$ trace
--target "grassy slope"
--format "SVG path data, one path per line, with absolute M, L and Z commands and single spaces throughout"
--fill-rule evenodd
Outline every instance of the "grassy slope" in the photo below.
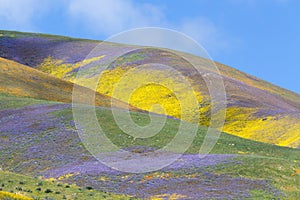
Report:
M 20 108 L 26 106 L 36 105 L 39 104 L 56 104 L 59 102 L 51 101 L 47 101 L 38 99 L 34 99 L 29 97 L 20 97 L 12 95 L 5 93 L 0 93 L 0 111 L 3 110 Z
M 67 162 L 75 159 L 81 162 L 87 159 L 89 155 L 84 149 L 78 140 L 72 120 L 72 113 L 70 107 L 65 107 L 61 104 L 29 98 L 14 97 L 6 94 L 1 94 L 0 99 L 1 111 L 4 116 L 1 126 L 6 131 L 1 133 L 1 137 L 2 149 L 0 154 L 1 164 L 4 169 L 32 175 L 41 173 L 48 168 L 56 168 L 63 165 Z M 258 179 L 269 180 L 273 186 L 285 193 L 287 199 L 299 199 L 300 184 L 299 171 L 300 167 L 299 150 L 279 147 L 263 143 L 255 142 L 223 133 L 211 153 L 232 154 L 236 154 L 240 155 L 235 159 L 240 163 L 221 165 L 216 168 L 209 168 L 206 170 L 221 174 L 225 173 L 233 176 L 244 177 L 257 180 Z M 117 144 L 122 147 L 139 146 L 149 146 L 158 148 L 169 142 L 176 130 L 178 125 L 178 121 L 170 119 L 167 122 L 167 126 L 157 136 L 144 140 L 134 140 L 123 133 L 120 130 L 113 122 L 111 112 L 108 110 L 101 109 L 97 111 L 98 118 L 108 132 L 108 136 Z M 254 81 L 252 84 L 257 88 L 263 89 L 272 94 L 283 93 L 283 103 L 289 102 L 290 107 L 297 107 L 298 95 L 286 91 L 274 86 L 273 89 L 260 81 Z M 234 115 L 229 119 L 242 122 L 248 117 L 247 112 L 254 115 L 257 111 L 249 110 L 242 107 L 233 108 L 228 114 Z M 6 87 L 12 86 L 19 87 L 32 78 L 25 75 L 29 72 L 34 75 L 38 71 L 25 70 L 24 78 L 17 76 L 16 69 L 12 68 L 12 77 L 16 78 L 20 78 L 19 82 L 7 84 Z M 201 126 L 196 139 L 188 152 L 191 153 L 197 153 L 202 142 L 206 128 Z M 41 121 L 35 121 L 33 113 L 29 112 L 31 109 L 22 110 L 23 106 L 33 105 L 42 104 L 40 117 Z M 228 75 L 242 80 L 242 82 L 249 84 L 247 80 L 253 80 L 244 74 L 226 69 L 224 73 L 228 72 Z M 8 122 L 5 122 L 6 108 L 19 108 L 19 110 L 10 110 L 8 113 L 12 112 L 10 121 L 21 121 L 12 127 Z M 147 116 L 139 113 L 132 114 L 139 123 L 146 124 L 150 121 Z M 258 198 L 271 198 L 270 194 L 263 191 L 252 191 L 253 197 Z M 273 134 L 274 127 L 278 127 L 278 123 L 273 118 L 281 115 L 272 115 L 266 117 L 273 120 L 275 124 L 270 127 L 261 124 L 259 125 L 264 129 L 268 127 Z M 22 88 L 17 92 L 12 88 L 10 93 L 25 96 L 28 91 Z M 51 78 L 40 72 L 37 77 L 42 77 L 48 78 L 50 84 L 61 80 Z M 40 146 L 40 152 L 32 158 L 31 147 Z M 32 165 L 27 162 L 39 161 L 41 165 L 40 168 L 32 168 Z M 285 126 L 288 124 L 297 125 L 297 118 L 295 118 L 295 124 L 291 123 L 291 119 L 287 119 L 281 126 Z M 4 71 L 7 61 L 2 60 L 1 73 L 9 73 Z M 48 122 L 45 129 L 39 129 L 39 123 Z M 57 109 L 55 112 L 51 111 L 46 111 L 54 104 Z M 59 151 L 63 157 L 63 161 L 55 157 Z M 34 96 L 40 98 L 45 95 L 36 90 L 39 96 Z M 31 133 L 21 132 L 28 127 Z M 253 120 L 262 123 L 261 117 Z M 241 94 L 238 89 L 231 89 L 238 94 Z M 66 140 L 62 140 L 62 136 L 58 133 L 63 133 Z M 15 63 L 11 63 L 9 67 L 16 65 L 21 66 Z M 20 120 L 17 116 L 23 116 L 22 118 L 27 120 Z M 2 87 L 5 86 L 5 82 L 10 80 L 5 79 Z M 239 124 L 234 124 L 235 127 L 239 128 Z M 31 89 L 36 89 L 36 84 L 32 84 L 35 86 Z M 295 133 L 290 135 L 297 135 L 297 128 Z M 15 138 L 22 138 L 21 142 Z M 67 179 L 66 178 L 65 182 L 73 181 Z M 54 146 L 53 140 L 58 144 Z M 57 97 L 51 100 L 57 101 Z M 254 124 L 249 124 L 252 128 Z M 50 149 L 56 149 L 57 151 L 53 151 Z M 235 72 L 238 75 L 233 76 Z M 29 116 L 25 117 L 28 112 Z M 258 106 L 258 110 L 262 108 Z
M 22 200 L 45 199 L 93 199 L 97 200 L 102 199 L 118 200 L 135 199 L 124 195 L 120 195 L 112 194 L 104 192 L 96 191 L 91 188 L 82 188 L 75 185 L 71 185 L 64 183 L 56 181 L 46 181 L 40 178 L 35 178 L 10 172 L 0 171 L 0 186 L 2 189 L 0 192 L 0 199 L 9 199 Z
M 299 112 L 300 100 L 299 95 L 272 85 L 228 67 L 220 65 L 226 88 L 228 104 L 226 122 L 224 127 L 224 131 L 242 137 L 283 146 L 298 147 L 300 144 L 300 137 L 299 133 L 300 127 L 300 116 Z M 98 92 L 112 96 L 116 85 L 120 88 L 121 93 L 113 97 L 139 108 L 162 114 L 166 111 L 168 115 L 178 118 L 182 118 L 180 105 L 190 105 L 192 94 L 187 93 L 188 89 L 177 77 L 176 73 L 158 70 L 132 70 L 137 64 L 143 64 L 143 60 L 148 58 L 147 52 L 137 52 L 116 61 L 115 66 L 103 72 L 97 90 Z M 38 68 L 59 78 L 71 81 L 75 81 L 75 72 L 79 67 L 80 63 L 70 64 L 62 63 L 62 61 L 47 58 Z M 200 110 L 200 120 L 203 125 L 208 125 L 209 112 L 210 106 L 207 88 L 202 86 L 206 84 L 199 77 L 190 75 L 190 80 L 196 93 L 196 98 L 202 106 Z M 164 84 L 169 88 L 176 88 L 176 97 L 169 89 L 153 84 L 148 85 L 138 89 L 132 95 L 128 101 L 128 92 L 129 88 L 134 88 L 140 82 L 157 80 Z M 91 67 L 82 70 L 87 74 L 78 79 L 76 79 L 77 83 L 89 87 L 89 82 L 94 81 L 98 78 L 97 73 L 89 71 Z M 189 114 L 184 119 L 191 122 L 198 122 L 199 120 L 196 113 L 199 112 L 198 108 L 192 108 L 188 106 L 183 106 Z M 165 110 L 151 110 L 153 104 L 159 104 L 163 106 Z M 184 73 L 193 74 L 180 66 L 180 59 L 177 63 L 177 69 L 181 70 L 185 70 Z M 121 78 L 127 80 L 120 83 Z M 185 100 L 179 103 L 180 98 Z M 100 55 L 105 58 L 107 55 Z
M 72 112 L 70 106 L 56 106 L 57 110 L 47 111 L 49 103 L 45 101 L 38 101 L 34 99 L 27 98 L 22 102 L 19 97 L 15 101 L 11 101 L 12 106 L 20 107 L 10 114 L 10 121 L 15 124 L 16 116 L 26 111 L 26 117 L 13 128 L 5 122 L 5 118 L 1 118 L 1 130 L 5 129 L 0 138 L 2 144 L 0 156 L 1 165 L 3 169 L 36 176 L 41 175 L 49 169 L 55 169 L 76 161 L 80 163 L 91 160 L 91 155 L 83 148 L 72 123 Z M 269 144 L 261 143 L 241 138 L 223 133 L 211 153 L 214 154 L 236 154 L 239 156 L 234 159 L 239 163 L 223 164 L 218 167 L 212 167 L 205 169 L 214 173 L 248 178 L 254 180 L 268 180 L 276 188 L 285 193 L 287 199 L 295 199 L 299 198 L 299 184 L 300 178 L 299 171 L 300 167 L 299 150 L 275 146 Z M 176 132 L 180 121 L 171 119 L 168 119 L 164 129 L 157 135 L 148 139 L 138 139 L 134 140 L 121 131 L 114 122 L 111 110 L 97 109 L 97 115 L 102 128 L 107 132 L 107 136 L 117 145 L 124 148 L 135 146 L 147 146 L 155 148 L 160 148 L 170 141 Z M 207 128 L 200 126 L 197 137 L 187 153 L 198 153 Z M 35 117 L 41 121 L 39 123 L 27 109 L 23 110 L 21 106 L 28 106 L 28 101 L 33 105 L 42 104 L 39 110 L 47 109 Z M 149 123 L 149 119 L 146 114 L 136 113 L 132 113 L 133 119 L 141 124 L 145 124 Z M 251 192 L 256 198 L 268 197 L 273 196 L 264 190 Z M 49 128 L 27 130 L 27 127 L 34 127 L 43 122 L 47 122 Z M 82 179 L 76 179 L 69 178 L 63 179 L 64 182 L 76 183 Z M 32 147 L 39 147 L 39 153 L 32 153 Z M 33 163 L 35 161 L 39 161 L 39 167 L 37 168 L 27 162 Z M 55 184 L 46 183 L 56 192 Z M 85 181 L 93 186 L 94 182 L 87 178 Z M 8 95 L 3 95 L 0 101 L 5 101 Z M 21 181 L 17 177 L 15 183 Z M 158 174 L 163 175 L 159 170 L 155 176 Z M 22 138 L 22 142 L 18 141 L 18 138 Z M 75 187 L 73 193 L 77 193 Z M 32 179 L 32 183 L 37 181 Z M 14 99 L 10 95 L 9 98 Z M 63 132 L 63 140 L 61 133 Z M 56 157 L 60 154 L 60 158 Z
M 120 195 L 103 192 L 86 187 L 79 187 L 74 184 L 69 184 L 58 181 L 41 179 L 43 177 L 35 178 L 39 172 L 30 173 L 31 176 L 27 176 L 20 174 L 3 171 L 2 166 L 12 171 L 15 166 L 20 165 L 29 161 L 25 158 L 24 160 L 17 160 L 17 155 L 21 154 L 22 151 L 29 152 L 27 148 L 24 148 L 21 152 L 16 151 L 12 149 L 21 144 L 11 143 L 10 150 L 2 147 L 0 155 L 1 160 L 0 163 L 0 199 L 14 199 L 19 200 L 42 199 L 112 199 L 110 200 L 119 199 L 136 199 L 125 195 Z M 28 97 L 20 97 L 4 93 L 0 93 L 0 118 L 7 117 L 7 115 L 2 115 L 1 111 L 4 112 L 8 110 L 21 109 L 25 107 L 36 106 L 50 106 L 61 105 L 59 102 L 36 99 Z M 3 147 L 6 136 L 0 130 L 0 140 Z M 33 116 L 27 116 L 32 119 L 27 125 L 32 126 L 37 123 Z M 27 174 L 30 170 L 26 173 L 27 168 L 21 168 L 19 173 Z M 5 155 L 5 151 L 13 150 L 8 158 Z M 33 141 L 23 141 L 25 146 L 27 142 L 31 142 Z M 41 116 L 46 115 L 46 112 L 42 112 Z M 24 113 L 24 111 L 18 111 L 19 114 Z M 50 167 L 50 162 L 48 166 L 44 165 L 45 168 Z M 52 162 L 50 158 L 46 160 Z M 27 126 L 24 122 L 23 127 Z M 38 144 L 37 140 L 33 143 Z M 13 133 L 19 133 L 18 130 Z M 42 142 L 46 144 L 47 140 Z M 17 128 L 18 127 L 12 127 L 12 129 Z M 45 159 L 47 153 L 45 151 Z M 5 127 L 2 123 L 2 128 Z M 40 134 L 39 130 L 36 131 Z

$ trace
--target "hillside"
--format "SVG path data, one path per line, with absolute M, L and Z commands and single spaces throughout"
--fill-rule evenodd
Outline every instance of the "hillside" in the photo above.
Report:
M 157 171 L 139 174 L 121 172 L 110 168 L 95 159 L 86 149 L 80 139 L 76 130 L 70 104 L 65 104 L 27 98 L 0 95 L 0 103 L 6 102 L 6 106 L 11 108 L 0 111 L 0 167 L 4 172 L 0 171 L 0 184 L 4 183 L 3 191 L 21 194 L 30 197 L 34 196 L 43 197 L 47 196 L 59 199 L 64 195 L 70 199 L 74 196 L 81 197 L 85 199 L 96 199 L 100 197 L 104 199 L 114 199 L 119 197 L 115 194 L 126 195 L 119 198 L 125 199 L 131 196 L 146 199 L 160 199 L 171 198 L 184 199 L 188 198 L 197 199 L 210 199 L 214 198 L 231 199 L 270 199 L 274 198 L 289 199 L 298 199 L 300 194 L 299 182 L 300 170 L 299 150 L 271 145 L 252 141 L 223 133 L 211 153 L 201 160 L 197 154 L 205 136 L 206 128 L 201 125 L 193 143 L 186 153 L 178 161 L 167 167 Z M 154 137 L 143 139 L 134 139 L 123 132 L 114 122 L 111 110 L 98 108 L 96 110 L 99 122 L 109 138 L 117 145 L 124 149 L 142 154 L 160 148 L 170 141 L 176 133 L 180 121 L 169 118 L 164 129 Z M 131 115 L 141 123 L 147 123 L 148 115 L 138 112 Z M 53 191 L 48 194 L 44 192 L 47 188 Z M 161 157 L 153 158 L 152 163 L 157 159 L 165 159 Z M 8 97 L 12 100 L 16 97 L 16 101 L 7 101 Z M 14 172 L 21 175 L 11 174 L 6 171 Z M 27 177 L 39 177 L 39 179 Z M 41 192 L 35 190 L 41 188 Z M 134 163 L 134 158 L 130 158 Z
M 123 195 L 119 195 L 111 194 L 104 192 L 94 191 L 87 187 L 79 187 L 75 185 L 71 185 L 58 181 L 46 181 L 39 178 L 35 178 L 23 175 L 0 170 L 0 185 L 1 183 L 0 199 L 9 200 L 7 199 L 23 200 L 46 199 L 83 199 L 89 196 L 89 199 L 96 199 L 94 200 L 103 199 L 114 199 L 119 200 L 132 199 L 134 198 Z
M 189 78 L 193 88 L 196 92 L 197 98 L 201 106 L 200 110 L 192 110 L 186 120 L 192 122 L 199 122 L 204 125 L 208 126 L 210 115 L 210 98 L 204 80 L 188 68 L 186 64 L 169 52 L 152 49 L 134 50 L 111 63 L 108 62 L 120 48 L 129 50 L 133 47 L 116 44 L 105 44 L 100 54 L 81 62 L 98 43 L 97 41 L 90 41 L 57 36 L 2 31 L 0 39 L 0 56 L 25 64 L 31 67 L 53 75 L 58 78 L 73 82 L 88 87 L 90 83 L 96 81 L 102 68 L 108 67 L 103 73 L 97 91 L 110 97 L 115 86 L 123 75 L 137 66 L 154 61 L 174 67 Z M 283 146 L 300 147 L 300 95 L 281 88 L 225 65 L 216 62 L 223 78 L 227 97 L 226 122 L 223 131 L 241 137 Z M 177 99 L 173 96 L 171 91 L 162 88 L 155 85 L 139 88 L 131 97 L 130 104 L 141 109 L 163 114 L 163 110 L 151 110 L 153 104 L 158 103 L 164 106 L 167 114 L 180 119 L 180 106 Z M 186 89 L 180 82 L 176 81 L 177 74 L 169 75 L 167 71 L 163 73 L 158 69 L 136 71 L 131 77 L 127 77 L 131 82 L 122 85 L 118 84 L 120 91 L 124 90 L 124 94 L 117 96 L 120 101 L 128 102 L 126 91 L 130 88 L 134 87 L 134 83 L 143 80 L 151 80 L 163 74 L 161 81 L 179 89 L 178 91 L 188 104 L 188 97 L 185 93 Z M 205 66 L 205 60 L 195 56 L 183 53 L 179 54 L 194 61 L 202 70 L 204 75 L 212 75 Z M 76 73 L 81 66 L 82 71 L 86 74 L 75 81 Z M 200 118 L 194 113 L 200 113 Z M 96 61 L 97 65 L 92 64 Z
M 23 97 L 31 97 L 31 98 L 70 103 L 72 102 L 72 94 L 74 85 L 73 83 L 56 78 L 50 75 L 26 66 L 0 57 L 0 92 L 3 93 Z M 82 98 L 80 103 L 89 104 L 94 105 L 92 99 L 94 92 L 90 89 L 78 86 L 78 90 Z M 96 92 L 95 99 L 95 105 L 99 106 L 106 107 L 110 107 L 111 103 L 111 98 L 105 95 L 100 94 Z M 121 102 L 117 102 L 116 106 L 122 108 L 126 108 L 129 106 L 126 104 Z M 131 107 L 131 109 L 136 110 L 135 108 Z
M 0 195 L 0 199 L 147 199 L 155 200 L 179 199 L 300 199 L 300 149 L 291 147 L 299 147 L 299 118 L 300 100 L 299 95 L 258 79 L 227 66 L 218 63 L 224 82 L 227 93 L 227 114 L 224 130 L 208 155 L 199 155 L 199 151 L 204 143 L 207 135 L 211 104 L 208 90 L 202 77 L 196 74 L 185 60 L 177 57 L 176 53 L 193 60 L 201 69 L 201 75 L 215 77 L 205 64 L 206 60 L 185 53 L 147 48 L 132 51 L 109 62 L 121 49 L 132 50 L 131 46 L 108 43 L 97 55 L 83 60 L 90 51 L 98 44 L 94 41 L 40 34 L 0 31 Z M 181 145 L 175 145 L 170 151 L 158 151 L 173 141 L 184 122 L 178 119 L 200 123 L 194 139 L 185 153 L 170 165 L 158 170 L 145 173 L 130 173 L 111 168 L 96 159 L 86 141 L 103 146 L 102 140 L 91 140 L 83 139 L 72 111 L 72 92 L 75 85 L 82 99 L 78 103 L 93 104 L 93 83 L 96 87 L 95 106 L 96 120 L 110 141 L 121 150 L 109 151 L 109 160 L 114 161 L 115 157 L 122 157 L 118 164 L 124 165 L 134 171 L 139 165 L 140 159 L 155 151 L 154 155 L 141 164 L 147 167 L 166 160 L 182 151 Z M 140 126 L 150 124 L 149 114 L 140 108 L 160 114 L 165 112 L 152 104 L 161 104 L 170 116 L 154 115 L 158 126 L 165 121 L 164 125 L 155 136 L 144 138 L 137 138 L 124 132 L 114 119 L 116 115 L 123 116 L 128 105 L 127 101 L 131 105 L 130 118 Z M 161 63 L 172 67 L 186 76 L 194 91 L 191 93 L 178 74 L 171 70 L 165 70 L 159 65 L 141 70 L 136 67 L 150 62 Z M 155 84 L 147 84 L 131 93 L 129 91 L 143 81 L 155 81 L 162 83 L 168 87 Z M 201 109 L 188 107 L 194 94 Z M 121 109 L 111 109 L 111 96 L 118 98 L 116 107 Z M 99 130 L 91 128 L 87 133 L 92 136 L 98 136 Z M 179 113 L 181 104 L 185 105 L 184 110 L 188 115 L 184 117 Z M 123 150 L 134 153 L 134 157 L 119 153 Z M 81 69 L 80 77 L 76 79 L 78 69 Z M 119 91 L 118 95 L 113 94 L 116 87 Z M 183 138 L 179 144 L 184 144 L 187 138 Z M 97 84 L 99 72 L 102 75 L 98 84 Z M 173 95 L 175 90 L 178 96 Z M 91 119 L 85 118 L 89 123 Z

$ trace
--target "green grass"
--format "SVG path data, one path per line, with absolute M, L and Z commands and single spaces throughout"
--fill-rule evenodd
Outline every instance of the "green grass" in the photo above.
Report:
M 284 147 L 280 147 L 273 145 L 245 139 L 224 133 L 222 133 L 216 144 L 210 153 L 215 154 L 235 154 L 239 155 L 234 159 L 238 162 L 233 164 L 220 165 L 214 168 L 207 168 L 207 171 L 211 171 L 215 173 L 224 174 L 229 174 L 235 177 L 243 177 L 255 180 L 266 180 L 277 189 L 281 191 L 286 195 L 283 199 L 300 199 L 300 175 L 295 171 L 300 169 L 300 150 Z M 168 118 L 164 127 L 159 133 L 152 137 L 144 139 L 134 139 L 122 131 L 115 122 L 111 110 L 102 108 L 97 108 L 96 113 L 99 123 L 105 132 L 108 138 L 118 146 L 122 148 L 126 148 L 132 146 L 144 146 L 156 148 L 161 148 L 171 141 L 177 132 L 180 121 Z M 0 96 L 1 108 L 14 108 L 36 104 L 53 103 L 51 102 L 27 98 L 22 98 L 1 94 Z M 35 187 L 35 184 L 40 180 L 23 176 L 17 176 L 6 173 L 7 178 L 3 178 L 5 173 L 1 172 L 0 180 L 8 180 L 15 176 L 16 178 L 13 184 L 4 191 L 15 190 L 19 181 L 27 182 L 30 190 Z M 192 144 L 186 153 L 198 153 L 206 133 L 207 128 L 203 126 L 199 126 L 197 135 Z M 146 125 L 150 122 L 148 114 L 131 112 L 132 119 L 139 125 Z M 53 112 L 52 114 L 58 117 L 63 117 L 67 122 L 73 119 L 72 108 Z M 65 194 L 69 195 L 73 194 L 80 195 L 89 195 L 89 191 L 83 190 L 79 190 L 78 187 L 72 186 Z M 252 191 L 253 197 L 260 199 L 267 199 L 270 197 L 262 191 Z M 55 192 L 57 183 L 47 182 L 42 182 L 48 187 L 42 188 L 45 190 L 48 188 Z M 57 195 L 53 193 L 47 194 L 34 192 L 29 195 L 41 195 L 44 197 L 47 195 Z M 62 194 L 67 191 L 60 188 L 59 192 Z M 103 195 L 103 193 L 94 191 L 95 195 Z
M 265 191 L 261 190 L 253 190 L 249 192 L 251 193 L 249 194 L 253 195 L 249 198 L 246 199 L 254 199 L 258 200 L 259 199 L 263 200 L 268 199 L 276 199 L 271 195 L 273 194 L 269 194 L 267 193 L 266 195 Z
M 300 199 L 300 176 L 298 170 L 300 170 L 300 150 L 276 146 L 269 144 L 253 141 L 222 133 L 217 143 L 210 153 L 219 154 L 235 154 L 239 155 L 235 159 L 237 163 L 222 165 L 212 168 L 206 170 L 221 174 L 229 174 L 236 177 L 243 177 L 255 180 L 259 179 L 269 181 L 272 186 L 282 191 L 286 194 L 286 199 Z M 69 199 L 85 199 L 90 196 L 93 199 L 129 199 L 125 197 L 109 194 L 77 187 L 73 185 L 67 188 L 65 183 L 52 182 L 6 172 L 0 171 L 0 185 L 3 191 L 19 192 L 31 197 L 38 199 L 44 199 L 48 197 L 51 199 L 61 199 L 64 195 Z M 97 116 L 100 124 L 107 134 L 108 137 L 118 146 L 125 148 L 132 146 L 146 146 L 156 148 L 161 148 L 171 141 L 177 132 L 180 121 L 171 119 L 167 119 L 166 123 L 162 130 L 153 137 L 145 139 L 136 139 L 124 133 L 115 123 L 110 110 L 101 109 L 97 109 Z M 238 80 L 246 80 L 255 87 L 268 90 L 276 94 L 280 94 L 289 98 L 295 101 L 299 100 L 298 95 L 259 80 L 258 82 L 250 80 L 246 75 L 240 72 L 224 67 L 224 71 L 228 71 L 228 77 L 234 77 Z M 54 102 L 39 100 L 31 98 L 17 97 L 0 93 L 0 110 L 16 108 L 39 104 L 53 104 Z M 42 37 L 49 38 L 53 40 L 79 40 L 67 37 L 33 33 L 24 33 L 12 31 L 0 31 L 0 37 L 6 36 L 15 38 L 22 37 Z M 206 127 L 199 126 L 197 135 L 193 143 L 187 151 L 187 153 L 198 153 L 204 139 L 207 129 Z M 150 122 L 148 115 L 139 113 L 132 113 L 131 115 L 134 121 L 140 125 L 146 125 Z M 271 199 L 270 194 L 267 194 L 262 190 L 251 191 L 254 199 Z M 72 120 L 72 110 L 70 109 L 54 112 L 55 115 L 62 116 L 67 120 Z M 142 55 L 134 55 L 128 56 L 122 60 L 124 62 L 142 59 Z M 85 41 L 96 42 L 89 40 L 80 40 Z M 2 182 L 5 186 L 1 186 Z M 19 191 L 21 187 L 23 191 Z M 35 189 L 40 188 L 40 191 Z
M 0 171 L 0 188 L 4 191 L 16 194 L 17 193 L 33 199 L 40 199 L 38 200 L 47 199 L 72 199 L 72 200 L 76 199 L 80 200 L 85 199 L 94 199 L 98 200 L 100 199 L 123 200 L 136 199 L 134 198 L 122 195 L 118 195 L 94 190 L 90 188 L 81 188 L 74 185 L 69 185 L 65 183 L 61 183 L 56 181 L 48 181 L 42 180 L 38 178 L 34 178 L 26 176 L 8 172 Z
M 300 158 L 299 156 L 300 150 L 286 147 L 281 147 L 266 143 L 258 142 L 242 138 L 228 134 L 222 133 L 219 138 L 217 143 L 210 153 L 217 154 L 239 154 L 251 156 L 281 159 L 295 160 L 300 162 Z M 160 148 L 172 140 L 178 130 L 181 121 L 167 118 L 166 123 L 161 131 L 153 137 L 142 139 L 132 140 L 134 139 L 122 131 L 115 122 L 111 110 L 99 108 L 100 109 L 96 109 L 96 114 L 100 125 L 110 139 L 117 145 L 122 147 L 137 146 L 148 146 L 156 148 Z M 199 125 L 198 132 L 191 147 L 188 149 L 187 153 L 198 153 L 199 151 L 207 131 L 207 127 Z M 140 125 L 147 125 L 150 121 L 148 114 L 143 113 L 131 112 L 131 116 L 134 122 Z M 53 113 L 57 116 L 62 116 L 69 120 L 73 119 L 71 109 L 64 109 Z M 158 114 L 157 118 L 161 118 Z
M 42 100 L 32 98 L 22 97 L 18 97 L 0 92 L 0 110 L 13 109 L 20 108 L 26 106 L 36 105 L 39 104 L 56 104 L 59 102 L 55 102 Z
M 269 158 L 241 156 L 235 159 L 241 163 L 239 164 L 220 165 L 215 168 L 206 169 L 209 171 L 220 174 L 229 174 L 234 177 L 242 177 L 249 178 L 255 180 L 267 180 L 272 186 L 281 191 L 285 194 L 281 199 L 300 199 L 300 175 L 295 172 L 295 169 L 300 169 L 299 160 L 296 162 L 288 158 L 286 159 L 274 158 Z M 262 193 L 258 191 L 254 191 L 254 195 L 261 196 Z
M 216 144 L 210 153 L 213 154 L 237 154 L 236 163 L 227 165 L 221 165 L 215 168 L 209 168 L 208 171 L 221 174 L 229 174 L 236 177 L 243 177 L 255 180 L 267 180 L 272 186 L 286 194 L 286 199 L 300 199 L 300 177 L 295 170 L 300 168 L 300 150 L 285 147 L 281 147 L 265 143 L 258 142 L 223 133 L 222 133 Z M 165 126 L 158 134 L 150 138 L 142 139 L 134 139 L 122 131 L 115 123 L 112 114 L 110 110 L 98 109 L 96 113 L 101 126 L 106 133 L 107 137 L 118 146 L 124 148 L 132 146 L 144 146 L 156 148 L 160 148 L 170 142 L 177 132 L 180 121 L 172 119 L 167 119 Z M 194 141 L 186 153 L 198 153 L 206 133 L 207 127 L 199 126 L 198 132 Z M 131 117 L 140 125 L 145 125 L 149 123 L 149 118 L 147 114 L 135 113 L 131 113 Z M 72 119 L 71 114 L 72 113 L 71 108 L 54 113 L 57 115 L 67 117 L 68 119 Z M 268 197 L 263 195 L 261 191 L 254 191 L 252 196 L 268 199 Z
M 137 61 L 141 60 L 146 57 L 145 55 L 139 52 L 132 54 L 130 54 L 130 53 L 125 56 L 120 57 L 115 61 L 114 61 L 113 65 L 114 67 L 119 66 L 121 66 L 125 64 L 123 63 L 134 62 L 132 61 Z

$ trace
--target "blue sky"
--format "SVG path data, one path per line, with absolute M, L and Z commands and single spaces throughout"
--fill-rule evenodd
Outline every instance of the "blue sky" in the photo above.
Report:
M 84 38 L 97 39 L 105 39 L 112 35 L 128 29 L 149 26 L 168 28 L 183 32 L 193 38 L 205 47 L 213 59 L 293 91 L 300 93 L 299 63 L 300 53 L 300 1 L 296 0 L 191 0 L 187 1 L 165 0 L 141 0 L 137 1 L 131 0 L 43 0 L 0 0 L 0 29 L 48 33 Z

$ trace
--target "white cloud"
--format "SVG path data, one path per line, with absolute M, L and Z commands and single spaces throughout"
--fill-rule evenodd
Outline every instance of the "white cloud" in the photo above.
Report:
M 228 39 L 218 27 L 213 22 L 208 19 L 200 17 L 198 18 L 186 19 L 182 21 L 169 21 L 164 12 L 167 8 L 149 3 L 144 3 L 132 0 L 42 0 L 0 0 L 0 29 L 13 29 L 23 31 L 43 31 L 37 26 L 38 22 L 44 21 L 47 22 L 52 10 L 55 15 L 57 11 L 53 11 L 56 7 L 67 12 L 63 14 L 58 14 L 62 17 L 62 22 L 68 19 L 71 25 L 81 31 L 87 32 L 104 37 L 108 37 L 119 32 L 134 28 L 147 27 L 151 26 L 154 27 L 171 28 L 182 32 L 190 36 L 206 47 L 210 50 L 219 50 L 227 47 Z
M 77 26 L 80 24 L 96 34 L 102 34 L 100 35 L 110 36 L 129 29 L 151 26 L 170 28 L 180 31 L 192 37 L 201 44 L 209 49 L 219 50 L 228 47 L 226 36 L 222 34 L 220 29 L 212 22 L 208 19 L 199 17 L 199 18 L 188 19 L 178 22 L 172 22 L 167 20 L 167 16 L 164 15 L 164 8 L 155 5 L 139 3 L 129 0 L 103 0 L 99 1 L 95 0 L 76 0 L 72 1 L 69 1 L 68 12 L 70 16 L 71 22 Z
M 13 1 L 9 0 L 0 0 L 0 23 L 1 29 L 11 29 L 28 30 L 33 28 L 34 26 L 34 18 L 38 16 L 44 11 L 46 1 L 34 0 L 17 0 Z
M 133 28 L 144 26 L 154 26 L 160 24 L 164 21 L 164 16 L 161 10 L 157 7 L 153 5 L 149 4 L 134 3 L 133 1 L 125 0 L 100 0 L 102 1 L 92 0 L 87 1 L 85 0 L 76 0 L 71 2 L 70 0 L 68 10 L 70 15 L 73 20 L 76 20 L 76 23 L 81 23 L 88 28 L 96 33 L 112 34 L 117 33 L 121 31 Z

